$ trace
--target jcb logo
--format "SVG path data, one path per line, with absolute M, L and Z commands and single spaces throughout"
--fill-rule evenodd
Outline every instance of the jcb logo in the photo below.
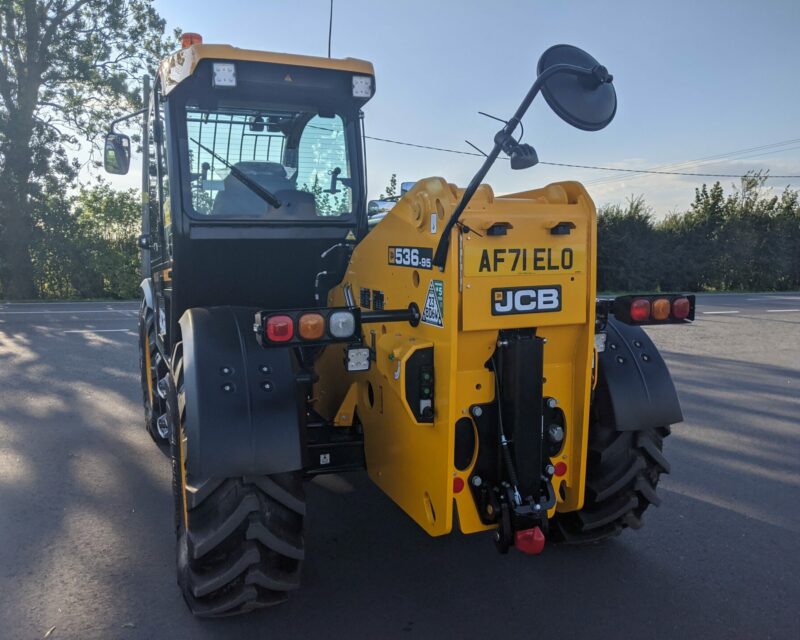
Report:
M 541 287 L 526 287 L 498 288 L 492 289 L 492 305 L 491 309 L 492 315 L 500 315 L 523 314 L 545 312 L 555 312 L 561 310 L 561 287 L 556 285 Z

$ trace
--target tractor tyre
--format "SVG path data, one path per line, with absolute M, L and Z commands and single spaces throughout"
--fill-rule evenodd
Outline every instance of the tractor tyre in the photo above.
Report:
M 639 529 L 643 524 L 642 515 L 650 505 L 658 506 L 661 501 L 655 490 L 662 473 L 669 473 L 670 466 L 662 452 L 664 439 L 670 434 L 670 426 L 634 431 L 616 429 L 608 391 L 601 382 L 597 389 L 591 411 L 591 420 L 589 428 L 585 497 L 582 510 L 557 514 L 551 523 L 551 537 L 555 542 L 572 543 L 596 543 L 617 535 L 625 528 Z
M 303 527 L 305 503 L 301 471 L 271 475 L 194 480 L 186 475 L 187 436 L 185 430 L 186 409 L 181 348 L 179 343 L 175 351 L 167 398 L 167 411 L 171 424 L 171 446 L 177 546 L 177 580 L 189 609 L 199 617 L 219 617 L 240 614 L 286 601 L 289 592 L 298 588 L 304 550 Z
M 157 391 L 158 377 L 158 362 L 160 358 L 156 341 L 155 319 L 152 309 L 148 308 L 143 299 L 139 315 L 139 350 L 140 372 L 146 430 L 156 444 L 167 443 L 169 433 L 158 424 L 158 418 L 164 411 L 164 403 Z

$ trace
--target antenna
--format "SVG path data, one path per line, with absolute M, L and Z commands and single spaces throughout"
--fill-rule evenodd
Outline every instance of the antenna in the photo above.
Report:
M 330 0 L 329 24 L 328 45 L 328 58 L 331 58 L 331 43 L 332 29 L 333 7 L 333 0 Z

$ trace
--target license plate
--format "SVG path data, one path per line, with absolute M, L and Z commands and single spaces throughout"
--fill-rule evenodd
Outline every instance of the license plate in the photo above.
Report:
M 576 270 L 576 260 L 575 251 L 570 247 L 505 247 L 501 248 L 486 248 L 465 252 L 464 273 L 469 276 L 494 275 L 523 275 L 570 272 Z

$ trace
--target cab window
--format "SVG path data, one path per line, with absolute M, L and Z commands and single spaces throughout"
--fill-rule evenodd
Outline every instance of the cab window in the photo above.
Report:
M 185 160 L 188 167 L 192 216 L 203 218 L 223 218 L 307 220 L 348 215 L 352 212 L 352 186 L 350 174 L 348 141 L 341 116 L 324 117 L 302 110 L 223 108 L 208 110 L 188 105 L 185 109 L 188 156 Z

